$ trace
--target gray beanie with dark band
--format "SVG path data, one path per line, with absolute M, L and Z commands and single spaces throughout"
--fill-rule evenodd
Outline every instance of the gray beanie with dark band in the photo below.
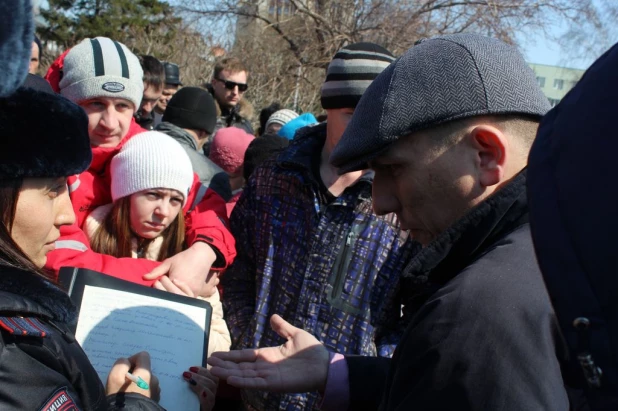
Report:
M 98 97 L 121 98 L 132 102 L 138 108 L 143 96 L 143 72 L 139 60 L 127 47 L 120 43 L 104 37 L 98 37 L 93 39 L 85 39 L 71 49 L 64 59 L 63 76 L 59 84 L 61 94 L 70 100 L 76 103 Z
M 376 44 L 363 42 L 348 45 L 337 52 L 328 67 L 326 79 L 321 88 L 321 105 L 325 109 L 355 108 L 364 92 L 374 79 L 395 59 L 389 51 Z
M 522 115 L 540 119 L 550 108 L 549 102 L 537 84 L 535 74 L 515 47 L 491 38 L 474 34 L 457 34 L 436 37 L 419 42 L 379 75 L 369 87 L 360 102 L 340 141 L 331 155 L 330 161 L 341 173 L 368 168 L 368 162 L 379 155 L 402 136 L 454 120 L 483 115 Z

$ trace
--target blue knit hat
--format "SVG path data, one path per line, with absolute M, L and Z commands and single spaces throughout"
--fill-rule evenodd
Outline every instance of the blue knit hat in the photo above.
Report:
M 400 137 L 454 120 L 477 116 L 513 114 L 541 118 L 551 107 L 537 84 L 535 74 L 516 48 L 498 40 L 475 34 L 457 34 L 435 37 L 421 42 L 411 48 L 377 77 L 364 94 L 338 145 L 334 149 L 330 161 L 341 173 L 368 168 L 368 162 L 379 155 Z
M 315 124 L 317 123 L 317 120 L 313 114 L 309 113 L 305 113 L 290 121 L 286 124 L 279 130 L 277 134 L 288 139 L 288 140 L 292 140 L 297 130 L 303 127 Z

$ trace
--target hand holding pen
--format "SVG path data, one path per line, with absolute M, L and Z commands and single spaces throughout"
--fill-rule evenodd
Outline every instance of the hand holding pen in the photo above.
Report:
M 126 378 L 135 383 L 138 387 L 142 389 L 146 390 L 150 389 L 148 383 L 139 376 L 137 376 L 131 373 L 132 372 L 127 372 L 125 376 L 126 376 Z
M 150 355 L 146 352 L 140 352 L 128 358 L 119 358 L 113 366 L 107 379 L 106 390 L 107 395 L 115 394 L 119 392 L 123 392 L 127 393 L 132 392 L 141 394 L 158 402 L 160 395 L 160 391 L 158 379 L 151 373 Z

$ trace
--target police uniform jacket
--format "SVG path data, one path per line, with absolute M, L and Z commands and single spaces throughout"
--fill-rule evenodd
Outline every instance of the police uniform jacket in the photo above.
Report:
M 158 404 L 143 395 L 133 393 L 106 396 L 104 386 L 82 349 L 69 330 L 68 325 L 76 320 L 76 310 L 66 293 L 39 275 L 6 266 L 0 266 L 0 409 L 53 411 L 60 410 L 163 410 Z

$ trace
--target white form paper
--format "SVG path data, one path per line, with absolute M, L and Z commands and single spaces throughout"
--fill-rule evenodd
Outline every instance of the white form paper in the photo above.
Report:
M 159 378 L 161 390 L 160 405 L 170 411 L 179 410 L 199 410 L 199 401 L 182 377 L 182 373 L 192 366 L 201 364 L 204 351 L 204 328 L 206 317 L 206 309 L 127 292 L 86 285 L 84 290 L 75 337 L 80 343 L 104 384 L 115 361 L 120 357 L 128 357 L 140 351 L 147 351 L 150 355 L 153 374 Z

